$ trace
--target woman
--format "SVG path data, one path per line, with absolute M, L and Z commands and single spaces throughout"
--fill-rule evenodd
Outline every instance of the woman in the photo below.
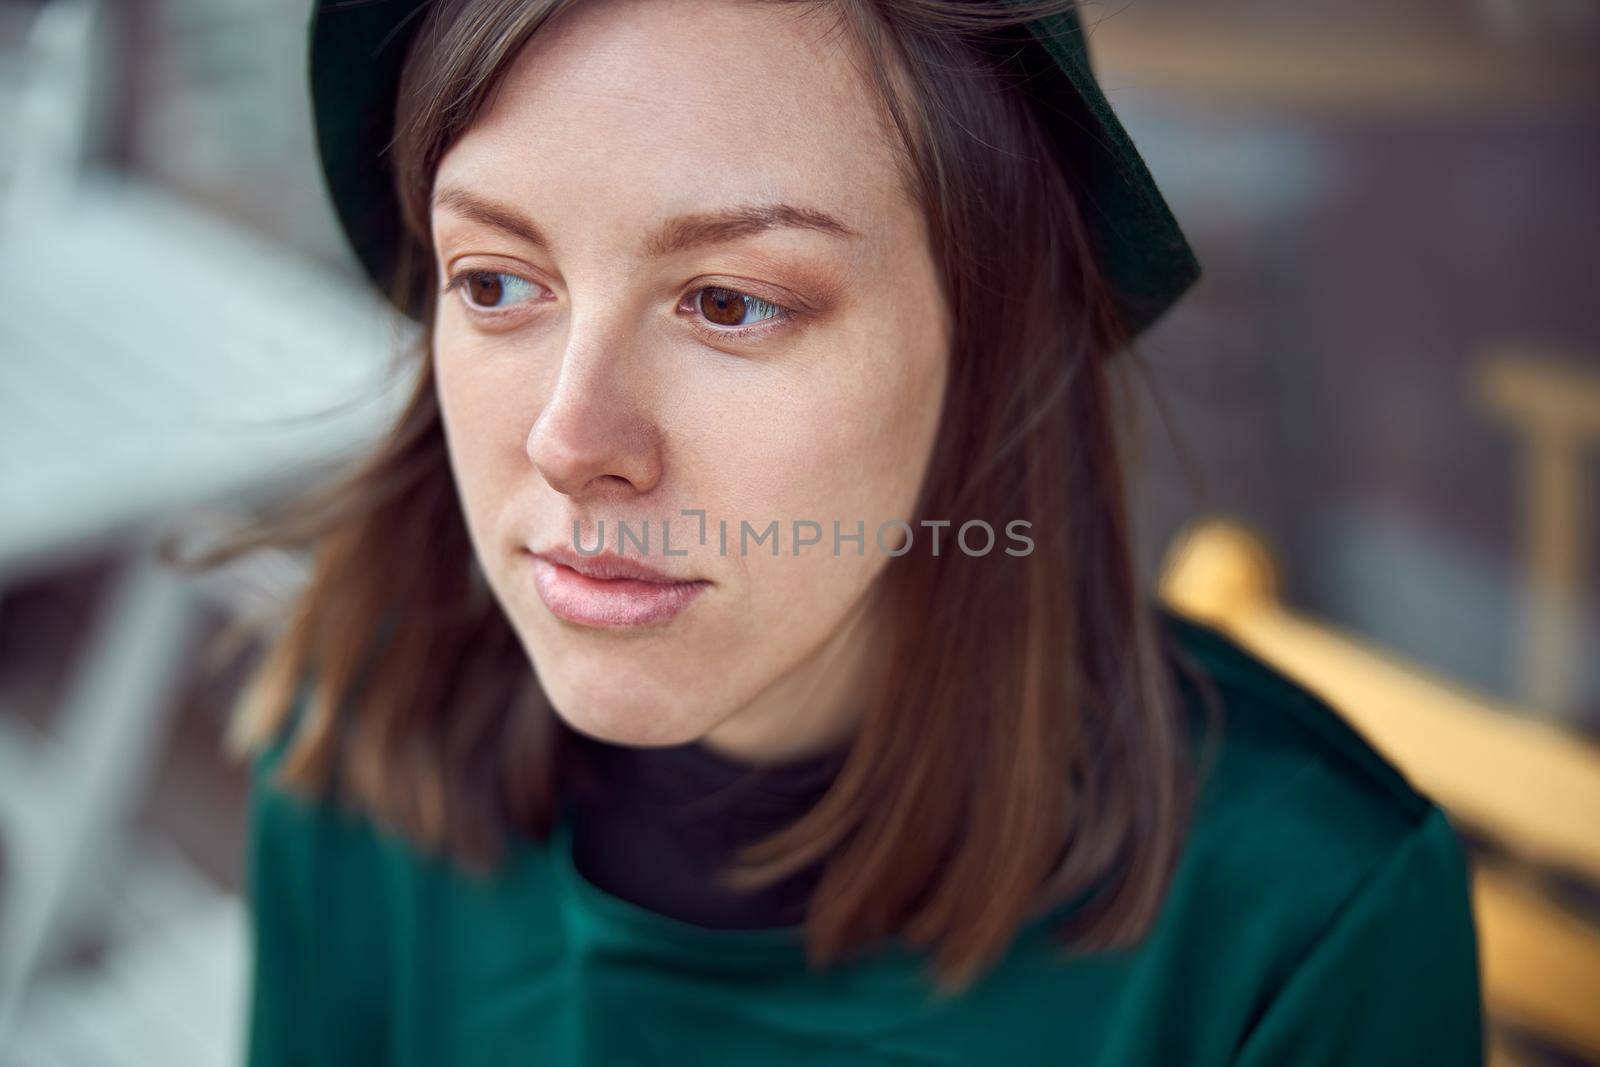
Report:
M 249 867 L 255 934 L 251 1064 L 1200 1064 L 1481 1062 L 1479 998 L 1464 856 L 1446 818 L 1315 698 L 1217 634 L 1152 602 L 1135 576 L 1106 364 L 1193 282 L 1199 268 L 1093 79 L 1072 5 L 899 0 L 382 0 L 321 6 L 313 20 L 312 79 L 322 160 L 341 219 L 367 269 L 425 330 L 410 403 L 390 437 L 352 478 L 252 540 L 316 545 L 316 572 L 240 707 L 236 742 L 256 756 Z

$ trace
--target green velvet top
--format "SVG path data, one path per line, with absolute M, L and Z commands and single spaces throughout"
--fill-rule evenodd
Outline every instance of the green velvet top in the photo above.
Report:
M 326 1064 L 342 1067 L 573 1067 L 587 1065 L 1151 1065 L 1481 1064 L 1483 1057 L 1481 1005 L 1466 856 L 1444 813 L 1369 747 L 1328 706 L 1212 629 L 1160 609 L 1164 625 L 1214 682 L 1225 706 L 1222 731 L 1168 895 L 1152 932 L 1134 948 L 1066 956 L 1050 936 L 1048 915 L 1023 927 L 1003 961 L 958 998 L 936 996 L 919 953 L 895 947 L 820 974 L 806 969 L 798 928 L 712 929 L 671 918 L 602 891 L 575 870 L 564 823 L 548 842 L 517 840 L 507 864 L 491 877 L 473 876 L 330 804 L 311 804 L 265 783 L 278 751 L 268 750 L 254 764 L 247 875 L 255 941 L 247 1059 L 250 1067 Z M 1181 691 L 1192 709 L 1199 699 L 1187 682 Z

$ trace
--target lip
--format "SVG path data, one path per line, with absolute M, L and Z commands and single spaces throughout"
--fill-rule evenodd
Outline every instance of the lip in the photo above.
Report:
M 524 557 L 532 564 L 534 585 L 542 601 L 555 617 L 579 625 L 609 628 L 637 627 L 666 622 L 681 613 L 712 583 L 704 580 L 677 578 L 637 561 L 609 553 L 586 557 L 563 547 L 540 551 L 524 548 Z

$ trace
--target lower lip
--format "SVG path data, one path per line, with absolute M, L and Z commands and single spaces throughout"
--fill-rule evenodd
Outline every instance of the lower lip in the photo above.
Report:
M 711 583 L 703 581 L 672 583 L 662 583 L 630 579 L 600 579 L 588 577 L 564 565 L 554 563 L 530 553 L 526 557 L 534 567 L 534 583 L 541 600 L 558 619 L 581 625 L 616 628 L 642 626 L 668 621 L 679 614 Z

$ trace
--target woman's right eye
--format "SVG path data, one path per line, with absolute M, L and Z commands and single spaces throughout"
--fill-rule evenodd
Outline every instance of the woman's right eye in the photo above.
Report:
M 466 303 L 473 308 L 486 311 L 503 310 L 536 295 L 537 285 L 531 281 L 503 271 L 481 270 L 468 270 L 455 275 L 446 286 L 446 291 L 459 288 Z

